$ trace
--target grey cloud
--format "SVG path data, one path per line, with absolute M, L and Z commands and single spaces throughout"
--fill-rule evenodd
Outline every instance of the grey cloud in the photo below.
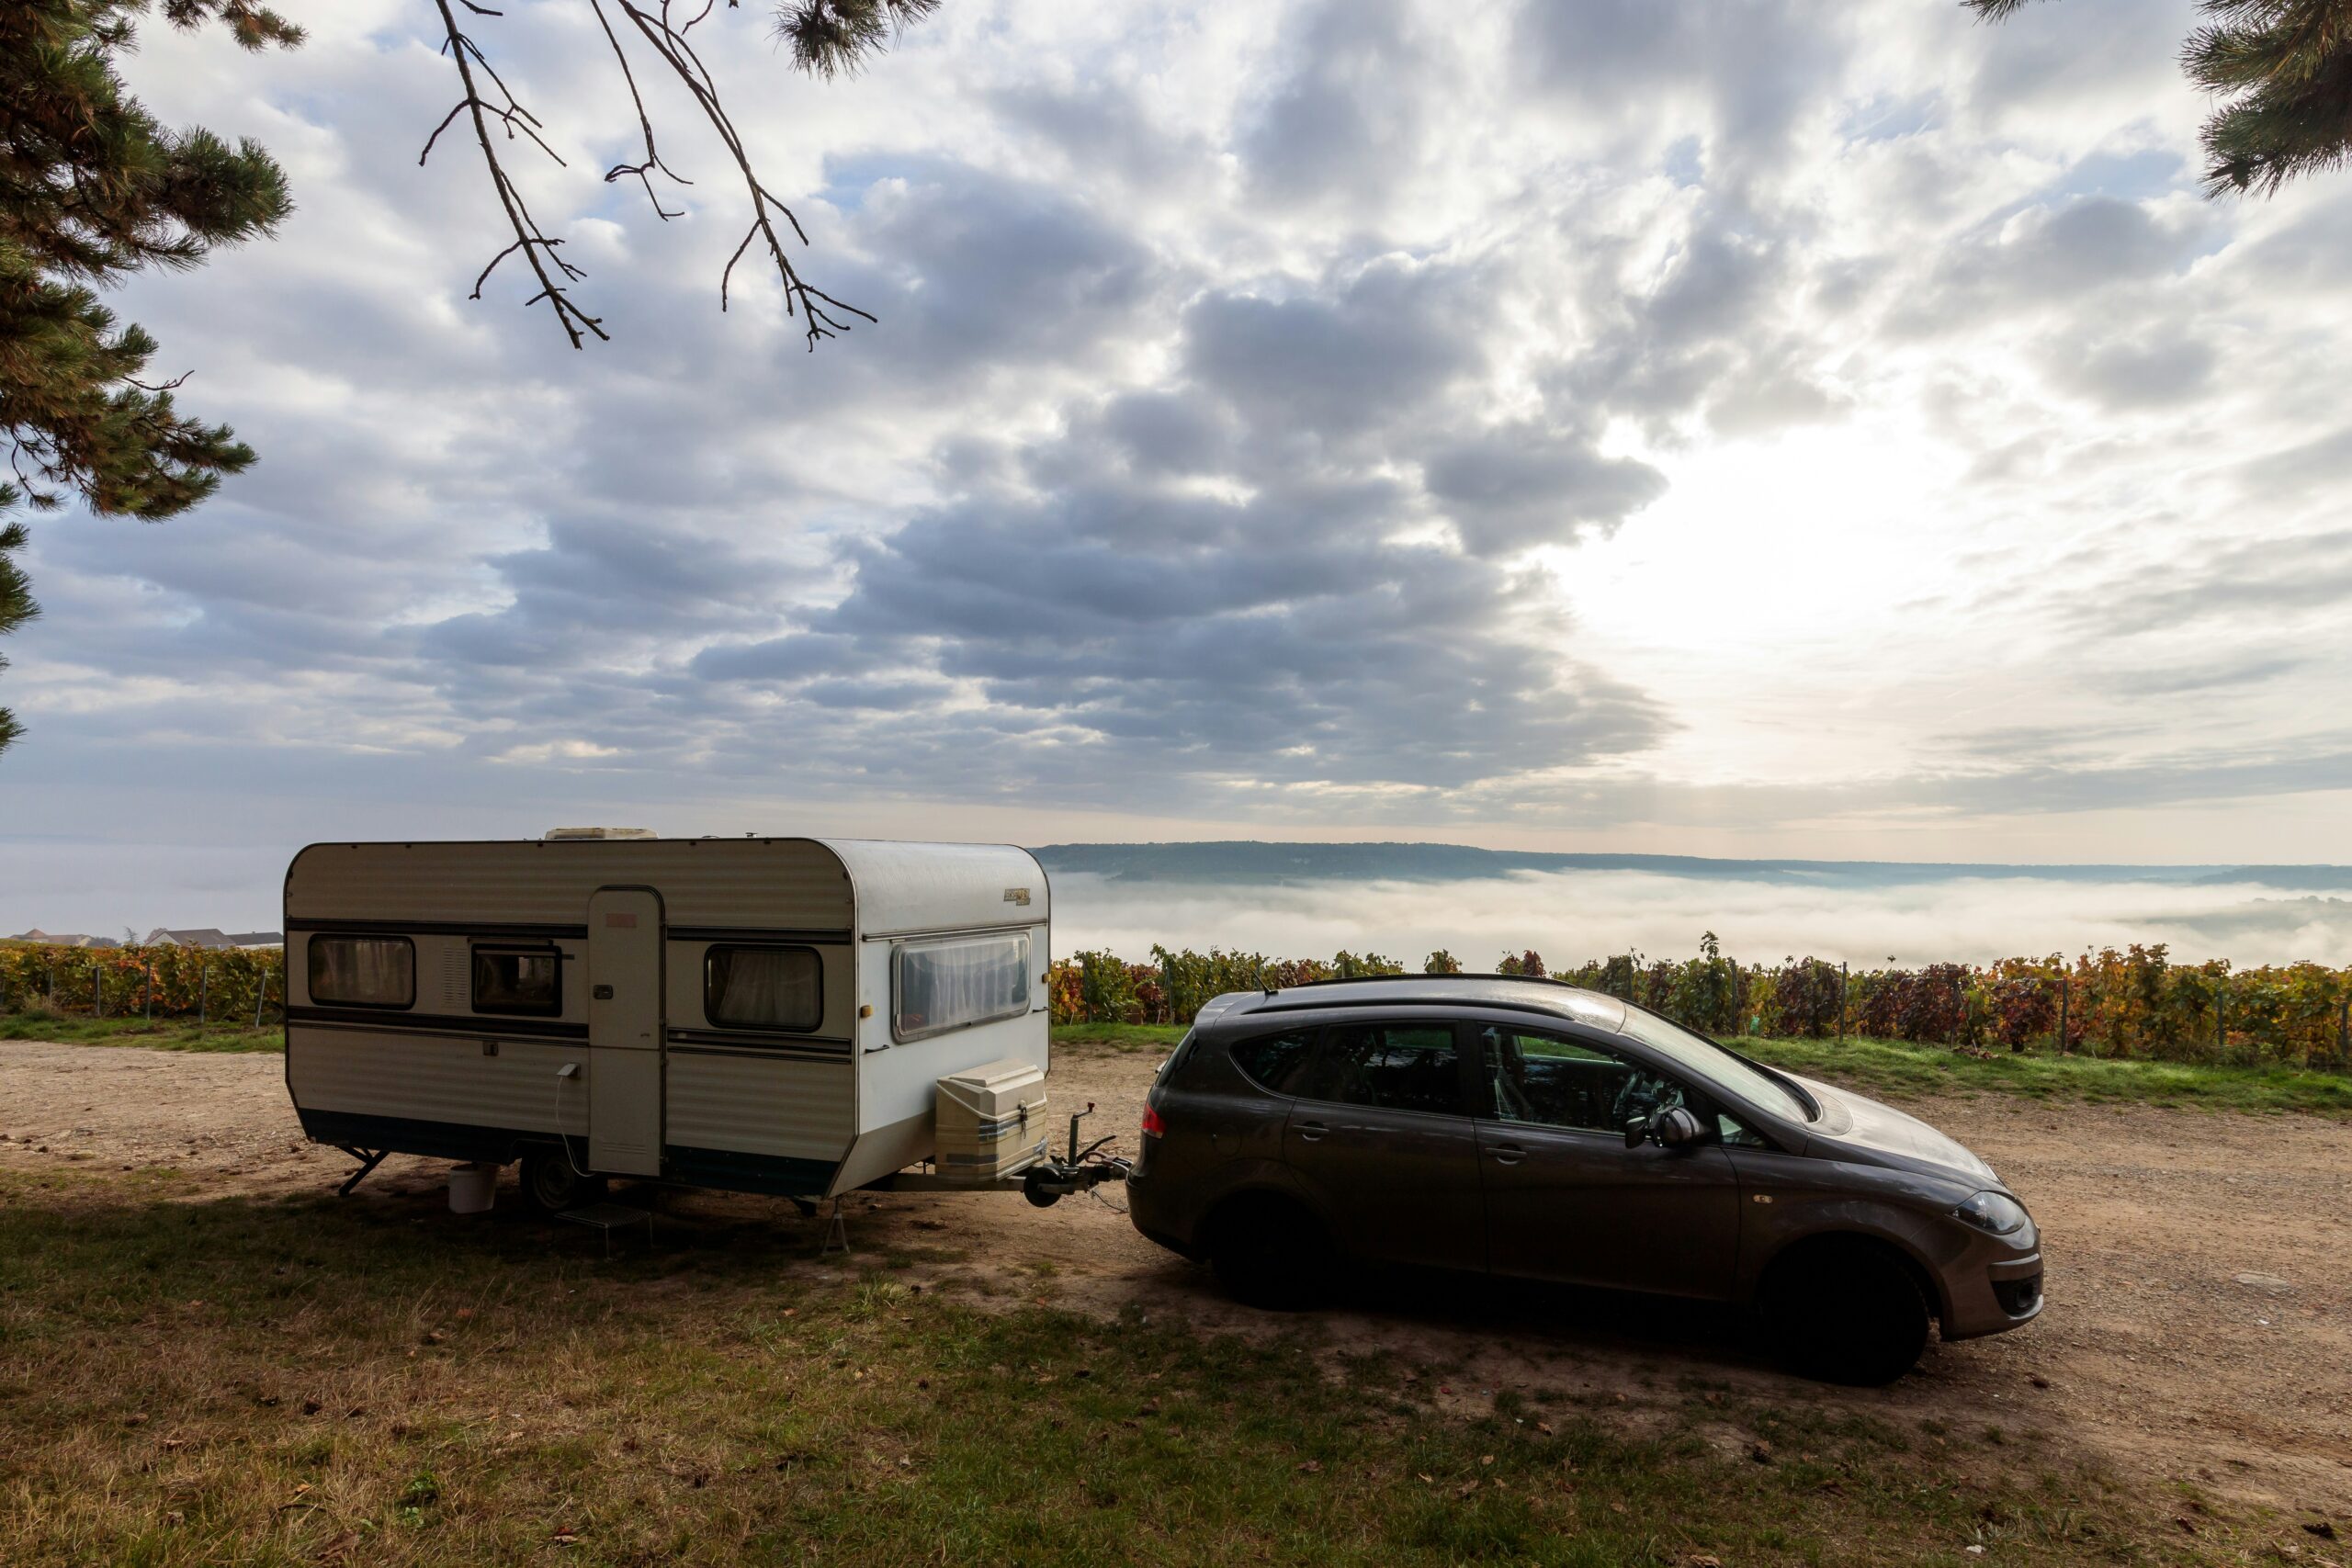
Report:
M 1508 574 L 1440 548 L 1380 542 L 1412 499 L 1387 483 L 1269 487 L 1247 501 L 1212 501 L 1105 476 L 1046 497 L 976 495 L 852 549 L 855 581 L 841 604 L 809 617 L 824 639 L 703 655 L 696 673 L 798 676 L 846 648 L 860 663 L 916 672 L 889 684 L 846 682 L 853 699 L 879 706 L 928 701 L 944 682 L 977 683 L 988 714 L 932 715 L 957 730 L 967 778 L 1011 777 L 1049 748 L 1061 788 L 1101 788 L 1110 778 L 1142 778 L 1174 800 L 1232 775 L 1275 784 L 1444 789 L 1644 749 L 1663 734 L 1664 718 L 1640 694 L 1570 664 L 1510 630 L 1527 589 Z M 884 745 L 885 771 L 928 766 L 944 737 L 934 733 L 912 746 Z M 813 703 L 839 702 L 820 678 L 796 694 Z
M 1526 0 L 1515 19 L 1520 52 L 1543 85 L 1578 107 L 1654 115 L 1661 98 L 1688 93 L 1708 107 L 1715 159 L 1736 172 L 1770 164 L 1800 114 L 1828 98 L 1826 87 L 1841 73 L 1848 50 L 1842 8 L 1792 0 Z
M 2140 204 L 2108 197 L 2090 197 L 2028 209 L 1999 223 L 1985 223 L 1951 246 L 1923 288 L 1913 289 L 1887 317 L 1887 325 L 1899 335 L 1926 337 L 1977 331 L 1986 322 L 2011 320 L 2035 307 L 2060 307 L 2079 313 L 2086 299 L 2126 286 L 2154 283 L 2180 274 L 2204 240 L 2201 217 L 2165 224 Z
M 2308 667 L 2313 661 L 2299 655 L 2228 660 L 2209 664 L 2188 664 L 2120 671 L 2105 678 L 2105 683 L 2112 690 L 2132 696 L 2168 696 L 2198 692 L 2247 687 L 2268 683 Z
M 1653 467 L 1634 459 L 1603 457 L 1585 437 L 1521 427 L 1492 432 L 1442 447 L 1424 461 L 1425 483 L 1453 522 L 1466 549 L 1480 555 L 1500 554 L 1536 544 L 1564 542 L 1586 529 L 1604 536 L 1666 492 L 1665 478 Z
M 2187 624 L 2221 617 L 2259 616 L 2266 627 L 2314 610 L 2333 610 L 2352 603 L 2352 530 L 2339 529 L 2323 535 L 2251 539 L 2201 555 L 2191 571 L 2177 561 L 2153 561 L 2113 575 L 2096 595 L 2081 596 L 2068 607 L 2069 617 L 2075 625 L 2112 635 L 2172 634 Z
M 1588 344 L 1545 378 L 1556 405 L 1577 410 L 1605 409 L 1640 417 L 1657 438 L 1669 438 L 1693 415 L 1722 430 L 1757 431 L 1823 417 L 1837 406 L 1804 362 L 1806 345 L 1791 321 L 1805 288 L 1782 243 L 1760 235 L 1761 222 L 1737 203 L 1702 208 L 1659 283 L 1644 298 L 1602 298 L 1591 302 L 1602 327 Z
M 2166 406 L 2188 400 L 2206 389 L 2218 358 L 2211 344 L 2186 333 L 2154 337 L 2114 339 L 2090 345 L 2063 344 L 2050 366 L 2053 379 L 2072 390 L 2117 410 Z
M 1132 464 L 1143 470 L 1169 473 L 1205 472 L 1220 466 L 1229 456 L 1233 432 L 1219 412 L 1200 400 L 1163 392 L 1129 392 L 1112 399 L 1100 415 L 1102 432 L 1119 446 Z
M 1154 267 L 1148 253 L 1132 236 L 1046 186 L 1002 178 L 968 166 L 933 164 L 910 171 L 903 185 L 869 189 L 858 239 L 870 253 L 887 257 L 890 274 L 911 274 L 920 286 L 892 288 L 885 302 L 907 329 L 892 337 L 929 366 L 995 358 L 1010 349 L 1067 348 L 1111 326 L 1144 299 Z
M 1421 152 L 1422 104 L 1439 65 L 1431 39 L 1408 41 L 1408 9 L 1400 0 L 1333 0 L 1314 11 L 1293 46 L 1297 62 L 1241 136 L 1239 145 L 1252 186 L 1264 198 L 1317 208 L 1339 202 L 1377 209 Z
M 1479 318 L 1465 278 L 1451 268 L 1414 268 L 1385 261 L 1367 269 L 1334 299 L 1302 293 L 1278 298 L 1230 292 L 1213 293 L 1193 305 L 1185 317 L 1188 365 L 1193 374 L 1253 420 L 1278 429 L 1306 428 L 1333 435 L 1348 434 L 1427 401 L 1477 365 L 1482 352 L 1471 324 Z
M 711 681 L 808 681 L 822 676 L 864 673 L 885 662 L 879 657 L 863 649 L 856 638 L 844 635 L 798 632 L 748 644 L 711 644 L 697 651 L 688 666 L 695 676 Z

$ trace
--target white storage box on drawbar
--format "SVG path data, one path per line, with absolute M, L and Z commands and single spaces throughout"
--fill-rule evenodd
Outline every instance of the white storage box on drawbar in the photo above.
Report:
M 1044 1067 L 1020 1059 L 1001 1059 L 938 1078 L 933 1123 L 938 1174 L 949 1181 L 989 1182 L 1017 1173 L 1043 1156 L 1047 1138 Z

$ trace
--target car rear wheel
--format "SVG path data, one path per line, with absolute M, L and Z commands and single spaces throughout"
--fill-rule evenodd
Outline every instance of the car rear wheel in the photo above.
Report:
M 1293 1311 L 1314 1304 L 1330 1272 L 1335 1254 L 1319 1224 L 1295 1203 L 1279 1200 L 1240 1201 L 1219 1215 L 1212 1232 L 1208 1258 L 1224 1290 L 1244 1303 L 1269 1310 Z
M 576 1169 L 566 1150 L 556 1148 L 535 1148 L 525 1153 L 521 1168 L 521 1192 L 528 1206 L 542 1213 L 555 1213 L 596 1201 L 605 1192 L 605 1179 L 582 1174 Z
M 1916 1364 L 1926 1347 L 1929 1313 L 1918 1285 L 1901 1261 L 1880 1248 L 1856 1246 L 1817 1249 L 1785 1260 L 1772 1271 L 1761 1303 L 1766 1323 L 1783 1359 L 1798 1372 L 1826 1381 L 1856 1385 L 1877 1385 L 1894 1382 Z

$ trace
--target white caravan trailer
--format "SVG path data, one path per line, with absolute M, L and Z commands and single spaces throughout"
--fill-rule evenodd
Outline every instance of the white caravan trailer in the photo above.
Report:
M 1018 847 L 778 838 L 661 839 L 637 830 L 560 829 L 538 841 L 313 844 L 288 865 L 285 896 L 288 1088 L 307 1134 L 363 1161 L 355 1183 L 389 1151 L 494 1164 L 523 1159 L 526 1197 L 558 1209 L 577 1199 L 582 1179 L 620 1175 L 817 1200 L 877 1182 L 935 1154 L 934 1085 L 979 1066 L 981 1116 L 978 1182 L 999 1185 L 1028 1167 L 1033 1198 L 1050 1202 L 1064 1168 L 1045 1156 L 1042 1078 L 1049 1053 L 1046 990 L 1050 912 L 1047 877 L 1032 855 Z

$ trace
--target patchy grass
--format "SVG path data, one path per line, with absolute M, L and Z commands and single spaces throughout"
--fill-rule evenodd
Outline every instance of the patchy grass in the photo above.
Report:
M 2352 1120 L 2352 1076 L 2288 1067 L 2226 1066 L 1997 1051 L 1979 1057 L 1938 1045 L 1851 1037 L 1844 1041 L 1748 1037 L 1725 1042 L 1758 1060 L 1879 1098 L 1900 1100 L 1961 1092 L 2002 1092 L 2042 1100 L 2145 1103 L 2167 1109 L 2199 1108 L 2251 1112 L 2291 1111 Z M 1102 1044 L 1123 1053 L 1170 1049 L 1184 1032 L 1179 1026 L 1072 1024 L 1053 1029 L 1056 1044 Z
M 2286 1067 L 2210 1066 L 1999 1051 L 1979 1057 L 1939 1046 L 1870 1039 L 1827 1040 L 1748 1039 L 1728 1043 L 1765 1062 L 1876 1096 L 1901 1098 L 1962 1091 L 2000 1092 L 2046 1100 L 2145 1103 L 2166 1109 L 2199 1108 L 2253 1112 L 2290 1111 L 2352 1119 L 2352 1077 Z
M 1100 1045 L 1125 1054 L 1148 1052 L 1165 1055 L 1188 1032 L 1184 1026 L 1102 1022 L 1053 1025 L 1051 1029 L 1052 1043 L 1057 1046 L 1067 1044 Z
M 2082 1470 L 2026 1430 L 1993 1444 L 1940 1439 L 1795 1393 L 1767 1406 L 1697 1387 L 1548 1404 L 1506 1393 L 1469 1410 L 1433 1408 L 1422 1368 L 1322 1353 L 1303 1318 L 1292 1341 L 1259 1345 L 1162 1320 L 1103 1323 L 1029 1305 L 1000 1311 L 894 1279 L 819 1267 L 819 1221 L 672 1221 L 661 1248 L 602 1262 L 590 1239 L 508 1213 L 453 1217 L 434 1196 L 188 1201 L 168 1179 L 0 1172 L 0 1562 L 20 1564 L 369 1562 L 388 1564 L 729 1562 L 1342 1563 L 1741 1564 L 2190 1563 L 2242 1560 L 2265 1526 L 2209 1514 L 2186 1536 L 2174 1500 Z
M 277 1052 L 283 1049 L 283 1025 L 274 1021 L 258 1030 L 239 1022 L 215 1021 L 200 1028 L 193 1019 L 158 1019 L 151 1023 L 137 1015 L 99 1020 L 35 1010 L 0 1014 L 0 1040 L 27 1040 L 98 1044 L 135 1045 L 165 1050 L 213 1052 Z

